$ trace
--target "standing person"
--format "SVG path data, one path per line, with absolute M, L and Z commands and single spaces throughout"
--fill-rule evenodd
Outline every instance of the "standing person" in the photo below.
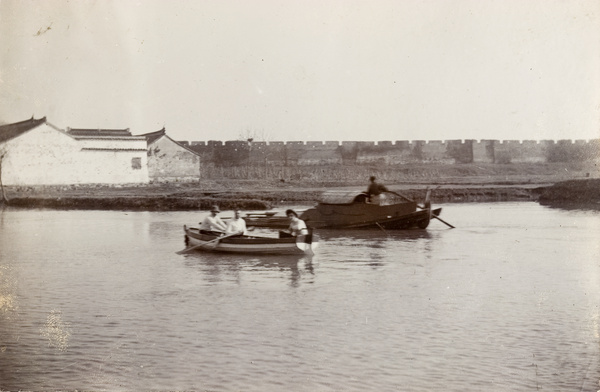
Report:
M 229 222 L 225 231 L 226 235 L 236 234 L 243 235 L 247 234 L 247 229 L 245 220 L 241 216 L 241 212 L 238 208 L 234 212 L 234 218 Z
M 366 192 L 368 196 L 368 201 L 373 204 L 381 204 L 383 197 L 382 193 L 389 190 L 383 185 L 377 182 L 375 176 L 371 176 L 369 179 L 370 183 Z
M 220 211 L 219 207 L 217 205 L 213 205 L 210 211 L 210 215 L 205 218 L 201 223 L 200 230 L 218 232 L 222 233 L 222 232 L 226 231 L 227 227 L 225 224 L 217 215 Z
M 291 209 L 286 210 L 286 215 L 290 220 L 290 227 L 285 231 L 293 236 L 304 235 L 308 235 L 308 230 L 306 225 L 304 221 L 299 218 L 297 213 Z

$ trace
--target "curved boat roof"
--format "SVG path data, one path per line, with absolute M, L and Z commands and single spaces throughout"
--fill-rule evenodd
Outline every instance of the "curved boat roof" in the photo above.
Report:
M 341 205 L 347 205 L 355 203 L 366 203 L 367 194 L 363 192 L 354 190 L 349 191 L 326 191 L 322 193 L 319 202 L 320 204 Z M 409 200 L 394 192 L 386 191 L 384 193 L 386 197 L 386 201 L 383 205 L 392 205 L 410 202 L 414 203 L 414 201 Z
M 364 194 L 359 191 L 325 191 L 321 196 L 319 202 L 323 204 L 350 204 L 354 202 L 355 198 L 359 195 Z

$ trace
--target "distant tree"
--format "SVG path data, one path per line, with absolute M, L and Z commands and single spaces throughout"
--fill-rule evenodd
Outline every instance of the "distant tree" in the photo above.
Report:
M 254 142 L 265 141 L 269 141 L 270 136 L 264 129 L 260 130 L 254 130 L 247 127 L 244 132 L 240 132 L 239 137 L 238 135 L 238 140 L 245 141 Z

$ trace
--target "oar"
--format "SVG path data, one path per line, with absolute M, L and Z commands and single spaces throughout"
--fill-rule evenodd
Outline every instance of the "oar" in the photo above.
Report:
M 389 235 L 382 225 L 378 222 L 375 222 L 378 227 L 387 235 L 385 236 L 389 236 Z
M 227 235 L 226 235 L 207 242 L 205 243 L 186 248 L 180 251 L 176 252 L 176 254 L 183 254 L 188 252 L 202 247 L 219 241 L 226 238 L 234 236 L 239 235 L 239 233 L 235 233 Z
M 455 228 L 456 227 L 452 225 L 438 217 L 437 215 L 433 214 L 432 213 L 432 217 L 440 221 L 445 224 L 451 228 Z M 407 197 L 396 192 L 390 191 L 388 191 L 388 192 L 396 195 L 408 201 L 413 202 L 415 202 L 414 201 Z M 425 209 L 425 206 L 424 206 L 417 204 L 417 207 L 421 209 Z
M 410 202 L 414 202 L 415 201 L 405 196 L 393 191 L 388 191 L 388 192 L 400 197 Z M 419 208 L 423 208 L 424 207 L 418 206 Z
M 432 214 L 432 217 L 440 221 L 445 224 L 451 228 L 455 228 L 456 227 L 452 225 L 440 218 L 438 216 L 434 214 Z

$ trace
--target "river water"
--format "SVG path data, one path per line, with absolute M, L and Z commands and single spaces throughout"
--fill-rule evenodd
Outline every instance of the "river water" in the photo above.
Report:
M 197 253 L 184 255 L 174 253 L 184 247 L 182 225 L 196 223 L 205 215 L 201 212 L 60 211 L 6 209 L 0 212 L 0 390 L 176 390 L 243 391 L 594 391 L 600 390 L 600 212 L 559 210 L 526 203 L 446 204 L 441 217 L 458 228 L 452 230 L 435 220 L 426 231 L 320 231 L 321 244 L 314 256 L 239 256 Z

